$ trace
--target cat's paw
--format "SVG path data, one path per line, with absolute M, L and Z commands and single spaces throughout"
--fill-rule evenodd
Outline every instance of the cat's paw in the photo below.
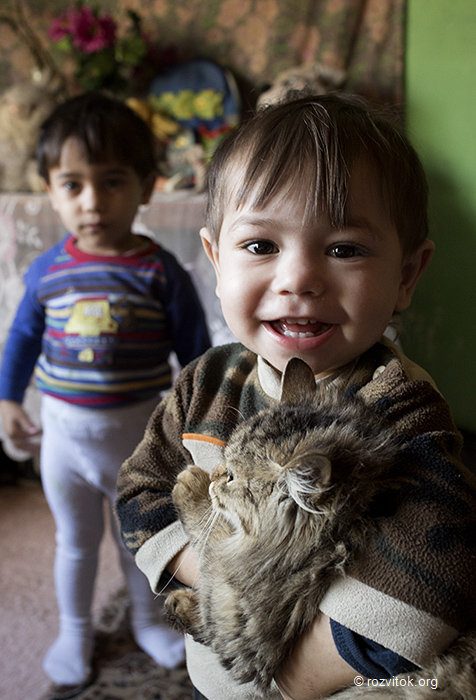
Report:
M 211 504 L 209 493 L 210 481 L 210 477 L 208 473 L 195 465 L 191 465 L 177 476 L 177 482 L 172 493 L 174 503 L 180 511 L 182 507 L 189 508 L 191 503 L 204 503 L 207 507 Z
M 176 590 L 169 594 L 165 600 L 164 605 L 164 609 L 166 621 L 173 627 L 181 632 L 196 635 L 199 626 L 200 618 L 199 606 L 197 594 L 193 590 L 188 588 Z

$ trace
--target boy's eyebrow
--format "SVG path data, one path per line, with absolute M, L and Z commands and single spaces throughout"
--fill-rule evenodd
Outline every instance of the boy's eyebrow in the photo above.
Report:
M 104 176 L 125 175 L 128 171 L 128 169 L 125 165 L 124 167 L 115 167 L 102 171 L 100 175 Z M 64 179 L 81 177 L 81 173 L 73 171 L 59 171 L 53 175 L 58 179 Z
M 363 229 L 368 232 L 374 237 L 378 239 L 381 239 L 385 237 L 384 232 L 370 220 L 364 216 L 347 216 L 344 226 L 346 228 Z M 391 224 L 390 219 L 388 224 Z
M 237 228 L 243 225 L 258 227 L 263 226 L 270 228 L 272 227 L 277 228 L 278 224 L 278 221 L 272 218 L 255 215 L 252 213 L 248 213 L 241 216 L 239 216 L 231 225 L 228 231 L 232 231 Z

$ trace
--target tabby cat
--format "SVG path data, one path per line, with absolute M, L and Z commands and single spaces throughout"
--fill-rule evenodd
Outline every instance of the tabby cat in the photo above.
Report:
M 345 574 L 357 550 L 364 545 L 372 528 L 371 507 L 380 492 L 399 485 L 389 477 L 398 459 L 399 447 L 383 418 L 357 397 L 350 397 L 331 387 L 317 392 L 312 370 L 296 357 L 289 362 L 284 373 L 280 404 L 238 425 L 225 448 L 224 461 L 210 475 L 193 464 L 180 474 L 172 496 L 186 531 L 200 558 L 200 591 L 184 588 L 172 592 L 165 601 L 169 622 L 211 648 L 238 682 L 254 681 L 259 690 L 266 690 L 298 639 L 314 620 L 322 597 L 334 579 Z M 430 686 L 413 688 L 421 694 L 405 695 L 411 688 L 396 685 L 383 689 L 368 684 L 343 691 L 335 698 L 386 697 L 419 699 L 434 698 L 435 690 Z M 476 692 L 470 695 L 446 695 L 445 700 L 476 698 Z M 469 644 L 476 648 L 476 641 L 469 637 Z

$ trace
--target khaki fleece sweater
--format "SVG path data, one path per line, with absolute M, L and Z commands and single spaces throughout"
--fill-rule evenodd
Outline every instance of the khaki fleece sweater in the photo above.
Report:
M 461 632 L 476 624 L 476 596 L 473 586 L 476 574 L 476 480 L 460 462 L 461 438 L 454 425 L 448 407 L 426 373 L 410 361 L 386 338 L 325 382 L 337 381 L 350 394 L 358 393 L 392 422 L 403 447 L 399 467 L 409 479 L 405 488 L 382 496 L 375 505 L 376 533 L 358 557 L 350 574 L 332 586 L 322 601 L 321 610 L 331 618 L 423 667 Z M 169 577 L 163 572 L 171 559 L 188 541 L 169 496 L 178 473 L 192 462 L 209 471 L 221 461 L 223 449 L 236 424 L 277 401 L 280 389 L 279 373 L 238 343 L 211 349 L 182 371 L 172 392 L 158 406 L 150 420 L 143 441 L 119 471 L 117 509 L 124 541 L 155 591 L 161 591 Z M 193 684 L 210 700 L 256 700 L 255 689 L 236 685 L 209 650 L 191 640 L 187 640 L 187 663 Z M 280 697 L 274 689 L 268 697 Z

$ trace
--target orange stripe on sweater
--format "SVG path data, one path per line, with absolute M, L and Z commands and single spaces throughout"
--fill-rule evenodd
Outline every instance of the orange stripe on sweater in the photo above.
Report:
M 227 442 L 214 437 L 200 434 L 186 433 L 182 435 L 182 440 L 192 440 L 201 441 L 216 445 L 220 447 L 225 447 Z

